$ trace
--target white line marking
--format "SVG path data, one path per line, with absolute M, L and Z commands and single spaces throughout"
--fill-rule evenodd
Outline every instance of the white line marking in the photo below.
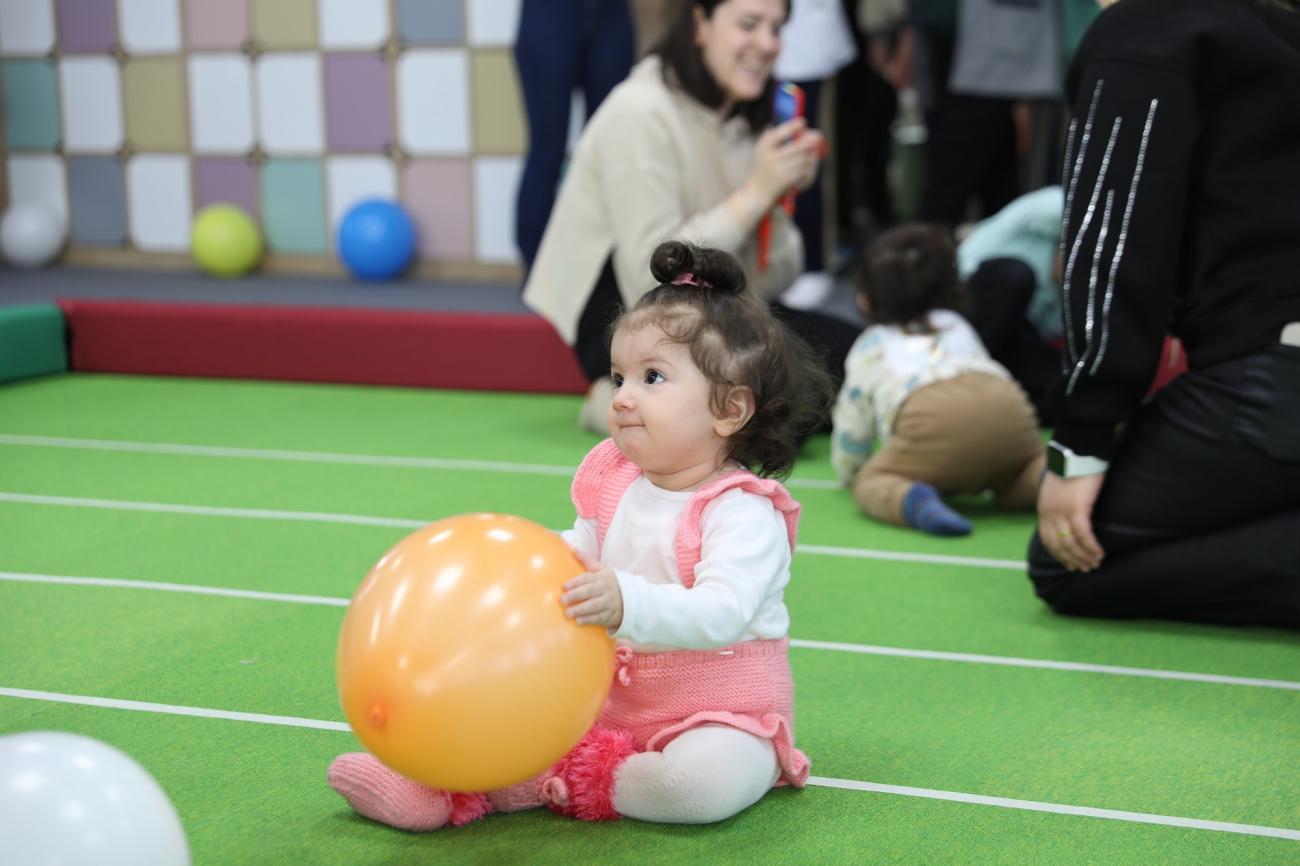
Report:
M 335 523 L 405 528 L 419 528 L 431 521 L 399 518 L 389 518 L 328 513 L 182 505 L 176 504 L 23 494 L 0 492 L 0 501 L 30 504 L 115 510 L 272 520 Z
M 898 561 L 998 569 L 1006 569 L 1024 572 L 1028 566 L 1025 561 L 955 556 L 951 555 L 915 553 L 805 544 L 799 544 L 795 551 L 799 553 L 840 557 Z
M 1300 840 L 1300 830 L 1080 806 L 1069 805 L 861 781 L 813 776 L 807 782 L 814 786 L 889 794 L 1022 810 L 1251 835 Z M 351 731 L 347 723 L 296 717 L 240 712 L 4 687 L 0 687 L 0 696 L 103 708 L 338 731 Z
M 790 645 L 797 648 L 938 661 L 957 662 L 1147 678 L 1300 691 L 1300 682 L 1226 675 L 1027 658 L 796 639 L 790 639 Z M 0 571 L 0 581 L 147 590 L 239 598 L 263 601 L 345 607 L 350 603 L 348 598 L 292 594 L 126 579 L 49 575 Z
M 8 572 L 0 571 L 0 580 L 13 582 L 100 587 L 158 591 L 302 604 L 341 607 L 347 607 L 351 600 L 344 598 L 270 592 L 174 583 L 110 578 L 67 576 Z
M 413 529 L 427 525 L 431 520 L 381 517 L 328 513 L 204 506 L 0 492 L 0 502 L 68 507 L 254 519 L 350 524 Z M 1024 562 L 1005 560 L 813 545 L 798 545 L 795 553 L 827 556 L 910 562 L 1023 571 L 1026 567 Z
M 574 466 L 452 459 L 229 447 L 37 436 L 0 433 L 0 445 L 59 448 L 243 459 L 255 459 L 314 463 L 382 466 L 458 471 L 479 471 L 571 477 L 576 470 Z M 826 479 L 789 479 L 785 486 L 812 489 L 836 489 L 841 486 L 837 481 Z
M 944 661 L 1032 668 L 1185 681 L 1300 691 L 1300 682 L 1236 676 L 1087 663 L 915 649 L 791 639 L 790 646 L 801 648 Z
M 105 708 L 259 723 L 295 727 L 342 731 L 351 731 L 347 723 L 296 717 L 231 711 L 89 696 L 67 694 L 6 687 L 0 687 L 0 697 L 8 697 Z
M 811 776 L 807 784 L 827 787 L 924 798 L 1007 808 L 1195 829 L 1296 840 L 1300 840 L 1300 830 L 1127 811 L 1052 803 L 877 783 Z

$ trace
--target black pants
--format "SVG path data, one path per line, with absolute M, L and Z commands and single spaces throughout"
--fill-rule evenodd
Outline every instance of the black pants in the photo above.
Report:
M 954 41 L 951 35 L 927 29 L 923 32 L 928 46 L 934 92 L 933 106 L 927 113 L 928 136 L 925 151 L 926 176 L 920 215 L 922 220 L 954 226 L 965 220 L 970 197 L 979 197 L 981 217 L 992 216 L 1019 195 L 1019 162 L 1012 100 L 955 93 L 947 87 L 954 56 Z
M 1003 257 L 985 260 L 966 282 L 971 305 L 970 320 L 992 358 L 1005 367 L 1027 393 L 1038 414 L 1041 425 L 1052 425 L 1048 412 L 1047 395 L 1061 369 L 1060 352 L 1046 343 L 1025 315 L 1036 287 L 1036 278 L 1031 268 L 1019 259 Z
M 608 376 L 610 371 L 609 328 L 622 310 L 622 301 L 612 266 L 612 257 L 606 263 L 578 323 L 574 352 L 589 382 Z M 844 377 L 844 365 L 847 354 L 860 332 L 860 327 L 837 317 L 812 311 L 796 310 L 772 301 L 771 311 L 820 355 L 837 388 Z
M 822 171 L 818 171 L 812 183 L 797 195 L 794 221 L 804 241 L 804 257 L 803 270 L 807 272 L 819 272 L 825 269 L 823 215 Z M 819 116 L 821 81 L 803 81 L 796 83 L 803 89 L 805 97 L 805 117 L 810 128 L 817 129 Z
M 562 173 L 569 130 L 572 93 L 581 88 L 588 120 L 609 92 L 628 75 L 636 56 L 634 29 L 627 0 L 527 0 L 522 3 L 514 53 L 528 124 L 528 147 L 518 189 L 516 205 L 516 241 L 526 267 L 532 266 L 553 206 Z
M 1147 617 L 1240 625 L 1266 625 L 1300 629 L 1300 348 L 1276 344 L 1261 352 L 1182 375 L 1135 414 L 1108 472 L 1091 519 L 1106 556 L 1101 567 L 1090 574 L 1068 572 L 1050 556 L 1035 533 L 1029 547 L 1029 572 L 1038 595 L 1060 614 L 1119 618 Z

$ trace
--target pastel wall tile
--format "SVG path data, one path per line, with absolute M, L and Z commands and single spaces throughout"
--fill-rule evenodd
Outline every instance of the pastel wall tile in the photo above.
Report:
M 78 53 L 85 52 L 110 52 L 118 42 L 116 11 L 114 0 L 57 0 L 57 13 L 59 40 L 61 51 Z
M 348 210 L 361 201 L 373 198 L 394 201 L 398 200 L 396 171 L 390 159 L 377 156 L 341 156 L 329 158 L 326 162 L 326 180 L 328 215 L 328 243 L 334 249 L 338 227 Z
M 38 204 L 51 208 L 66 218 L 68 213 L 66 173 L 63 160 L 54 154 L 10 154 L 6 168 L 9 204 Z
M 514 219 L 517 190 L 522 168 L 522 159 L 517 157 L 478 157 L 473 164 L 475 249 L 476 258 L 485 262 L 514 263 L 519 260 L 514 237 Z
M 233 204 L 241 208 L 256 221 L 260 215 L 260 207 L 256 169 L 246 158 L 224 157 L 197 157 L 195 161 L 194 170 L 195 178 L 196 212 L 210 205 L 223 202 Z
M 44 56 L 54 47 L 55 39 L 54 12 L 53 0 L 0 0 L 0 56 Z
M 472 261 L 474 256 L 470 215 L 472 211 L 471 176 L 469 159 L 440 159 L 436 160 L 410 160 L 402 172 L 401 197 L 403 205 L 417 225 L 421 258 L 448 261 Z
M 327 252 L 323 171 L 320 159 L 270 159 L 260 168 L 261 207 L 265 237 L 269 248 L 274 252 L 302 254 L 319 254 Z
M 131 54 L 165 54 L 179 52 L 181 45 L 181 36 L 179 0 L 118 0 L 118 20 L 121 44 L 125 51 Z
M 127 139 L 133 148 L 145 150 L 182 150 L 188 147 L 188 116 L 186 102 L 184 67 L 179 57 L 133 57 L 126 60 L 122 70 Z
M 70 152 L 114 152 L 123 145 L 122 97 L 118 66 L 110 56 L 66 56 L 59 62 L 60 100 L 64 132 L 64 146 Z
M 317 8 L 315 0 L 248 0 L 251 5 L 251 36 L 264 49 L 316 48 L 318 44 L 317 17 Z
M 194 54 L 188 58 L 188 83 L 191 131 L 194 150 L 198 153 L 247 153 L 254 145 L 251 64 L 245 56 L 237 54 Z
M 432 0 L 397 0 L 397 26 L 399 38 L 406 45 L 460 45 L 465 41 L 465 24 L 462 0 L 442 1 Z
M 389 0 L 318 0 L 318 9 L 321 47 L 325 49 L 376 48 L 387 42 L 390 34 Z
M 356 151 L 383 151 L 392 141 L 390 101 L 390 68 L 384 57 L 376 53 L 324 54 L 324 71 L 327 143 L 331 150 Z
M 258 59 L 256 69 L 257 94 L 256 98 L 258 136 L 263 147 L 271 153 L 316 154 L 323 150 L 324 140 L 322 119 L 320 54 L 312 53 L 265 54 Z
M 210 0 L 186 0 L 185 21 L 187 41 L 190 47 L 204 49 L 228 49 L 239 48 L 249 36 L 248 7 L 244 0 L 217 2 Z
M 125 195 L 122 165 L 113 157 L 72 157 L 67 160 L 69 201 L 71 213 L 71 243 L 91 246 L 121 246 L 126 242 Z
M 171 154 L 142 154 L 129 159 L 126 170 L 127 208 L 129 235 L 134 247 L 146 252 L 182 252 L 188 250 L 192 211 L 189 160 L 187 156 Z
M 465 51 L 460 49 L 418 49 L 402 52 L 397 67 L 397 95 L 399 140 L 403 148 L 410 153 L 420 155 L 467 155 L 471 148 L 468 77 L 468 59 Z
M 518 154 L 524 152 L 526 145 L 526 132 L 524 124 L 524 111 L 513 60 L 509 51 L 499 50 L 473 51 L 471 59 L 472 106 L 474 140 L 477 153 Z
M 516 38 L 520 12 L 520 0 L 467 0 L 468 12 L 468 44 L 477 47 L 502 46 L 512 46 Z
M 4 115 L 4 139 L 8 149 L 54 149 L 60 141 L 60 105 L 54 64 L 47 60 L 11 60 L 0 63 L 0 74 L 3 78 L 3 101 L 0 105 L 0 110 Z

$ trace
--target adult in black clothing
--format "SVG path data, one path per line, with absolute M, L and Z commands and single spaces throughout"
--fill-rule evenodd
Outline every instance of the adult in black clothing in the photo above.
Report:
M 1066 83 L 1074 114 L 1066 149 L 1063 301 L 1067 341 L 1066 370 L 1051 394 L 1056 426 L 1040 496 L 1038 532 L 1031 542 L 1029 572 L 1039 595 L 1059 613 L 1108 617 L 1145 617 L 1300 628 L 1300 344 L 1300 280 L 1300 4 L 1295 0 L 1121 0 L 1099 16 L 1082 42 Z M 1169 329 L 1183 339 L 1191 370 L 1140 406 Z

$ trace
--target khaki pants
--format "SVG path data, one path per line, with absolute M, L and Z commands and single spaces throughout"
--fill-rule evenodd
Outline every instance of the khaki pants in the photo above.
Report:
M 854 484 L 854 498 L 865 513 L 886 522 L 903 526 L 902 503 L 908 490 L 915 481 L 928 482 L 942 494 L 977 494 L 991 489 L 999 506 L 1024 509 L 1034 506 L 1044 463 L 1044 449 L 1034 409 L 1016 383 L 990 374 L 971 373 L 925 386 L 910 395 L 899 410 L 889 441 L 861 468 Z

